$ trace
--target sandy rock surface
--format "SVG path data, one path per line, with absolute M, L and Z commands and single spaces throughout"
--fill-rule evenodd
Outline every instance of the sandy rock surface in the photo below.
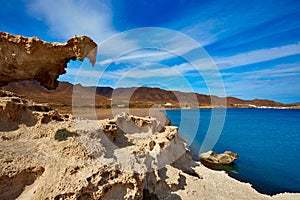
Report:
M 238 159 L 238 155 L 230 151 L 226 151 L 223 153 L 218 154 L 212 151 L 208 151 L 208 152 L 203 153 L 199 156 L 202 162 L 204 162 L 212 164 L 231 164 L 234 160 Z
M 6 85 L 10 82 L 25 80 L 35 80 L 40 81 L 41 85 L 49 89 L 55 89 L 58 85 L 57 79 L 60 75 L 65 73 L 68 61 L 77 59 L 81 61 L 87 56 L 93 65 L 96 63 L 97 45 L 93 40 L 86 36 L 75 36 L 69 40 L 65 44 L 57 43 L 58 42 L 50 43 L 46 42 L 36 37 L 27 38 L 19 35 L 14 35 L 4 32 L 0 32 L 0 86 Z
M 156 119 L 148 117 L 138 117 L 123 113 L 114 118 L 99 121 L 68 117 L 53 113 L 52 108 L 38 107 L 34 110 L 29 102 L 11 93 L 5 93 L 1 99 L 1 120 L 10 120 L 10 109 L 6 109 L 7 102 L 14 103 L 13 108 L 22 107 L 18 111 L 21 116 L 23 112 L 35 119 L 31 124 L 26 124 L 24 118 L 12 117 L 16 127 L 10 130 L 1 130 L 0 135 L 0 199 L 117 199 L 193 199 L 271 199 L 270 196 L 260 194 L 253 189 L 250 184 L 240 182 L 229 177 L 225 172 L 213 171 L 192 160 L 192 156 L 186 146 L 185 140 L 179 136 L 177 127 L 161 125 Z M 65 132 L 77 134 L 60 141 L 55 139 L 59 130 L 68 130 Z M 274 197 L 276 199 L 299 199 L 299 194 L 281 194 Z

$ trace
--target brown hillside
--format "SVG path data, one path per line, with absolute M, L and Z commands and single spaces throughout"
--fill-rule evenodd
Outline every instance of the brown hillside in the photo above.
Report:
M 73 88 L 80 92 L 78 96 L 80 100 L 80 104 L 89 105 L 96 99 L 96 106 L 104 108 L 108 107 L 112 104 L 119 105 L 129 105 L 132 107 L 148 107 L 156 104 L 161 105 L 167 103 L 171 103 L 176 107 L 188 106 L 192 107 L 207 106 L 207 107 L 211 106 L 212 101 L 213 105 L 219 107 L 250 107 L 247 105 L 266 106 L 274 107 L 279 106 L 287 106 L 284 104 L 269 100 L 253 99 L 255 100 L 244 100 L 234 97 L 227 97 L 226 99 L 215 96 L 211 96 L 202 94 L 182 92 L 178 91 L 169 91 L 156 88 L 143 87 L 121 88 L 113 89 L 109 87 L 86 87 L 79 84 L 75 85 L 65 82 L 60 82 L 58 88 L 50 91 L 40 86 L 38 82 L 34 81 L 21 81 L 23 82 L 11 83 L 3 87 L 2 88 L 16 93 L 26 98 L 39 102 L 46 102 L 53 106 L 71 106 L 72 102 Z M 112 98 L 112 103 L 110 100 Z
M 2 89 L 14 92 L 25 98 L 33 100 L 37 102 L 44 103 L 48 103 L 54 107 L 71 106 L 72 102 L 73 88 L 76 87 L 76 89 L 80 91 L 82 97 L 94 97 L 95 95 L 96 101 L 96 106 L 104 106 L 111 103 L 106 97 L 93 93 L 95 88 L 85 87 L 78 85 L 73 85 L 69 83 L 65 82 L 59 82 L 59 86 L 54 90 L 48 90 L 41 86 L 38 82 L 34 81 L 22 81 L 20 82 L 14 82 L 2 87 Z M 90 99 L 91 100 L 85 103 L 88 104 L 94 99 Z

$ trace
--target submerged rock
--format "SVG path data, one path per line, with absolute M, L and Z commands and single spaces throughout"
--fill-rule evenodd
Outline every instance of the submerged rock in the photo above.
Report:
M 200 154 L 200 158 L 202 162 L 204 162 L 212 164 L 221 164 L 225 165 L 230 164 L 239 157 L 238 156 L 238 155 L 230 151 L 225 151 L 224 153 L 218 154 L 212 151 L 208 151 L 208 152 Z

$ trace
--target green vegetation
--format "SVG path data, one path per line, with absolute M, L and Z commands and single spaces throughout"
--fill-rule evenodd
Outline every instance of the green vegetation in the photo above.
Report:
M 60 141 L 67 140 L 68 137 L 75 137 L 79 136 L 79 134 L 75 132 L 71 132 L 69 131 L 65 128 L 57 130 L 57 132 L 55 134 L 54 139 Z

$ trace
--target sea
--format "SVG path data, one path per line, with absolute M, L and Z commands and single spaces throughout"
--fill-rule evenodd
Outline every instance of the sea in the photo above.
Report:
M 179 132 L 182 137 L 186 139 L 195 160 L 199 160 L 199 154 L 204 151 L 211 150 L 220 153 L 229 150 L 239 155 L 238 160 L 234 161 L 234 164 L 227 166 L 223 166 L 222 170 L 227 171 L 230 176 L 240 181 L 250 183 L 254 189 L 261 193 L 271 195 L 286 192 L 300 192 L 300 110 L 284 109 L 246 109 L 231 108 L 227 109 L 195 109 L 173 110 L 165 110 L 167 116 L 171 121 L 172 125 L 179 127 Z

